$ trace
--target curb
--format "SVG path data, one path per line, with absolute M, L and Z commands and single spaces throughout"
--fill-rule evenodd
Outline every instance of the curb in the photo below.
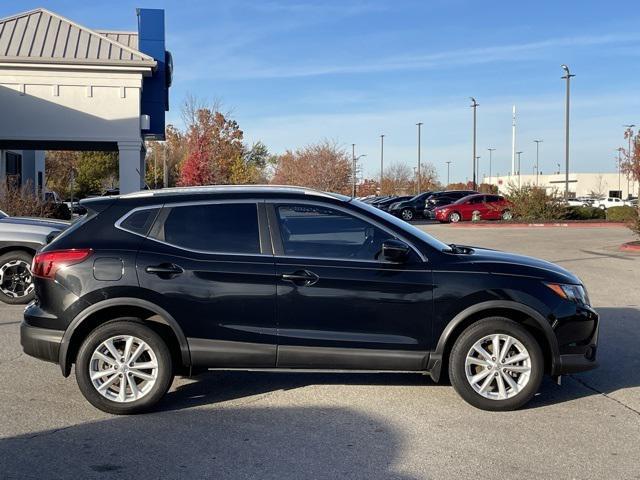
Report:
M 460 222 L 453 224 L 447 224 L 453 227 L 462 228 L 613 228 L 626 227 L 626 224 L 621 222 L 578 222 L 556 223 L 497 223 L 493 224 L 487 223 L 475 223 L 471 222 L 467 223 Z
M 629 243 L 622 244 L 619 248 L 620 252 L 621 251 L 640 252 L 640 242 L 627 242 Z

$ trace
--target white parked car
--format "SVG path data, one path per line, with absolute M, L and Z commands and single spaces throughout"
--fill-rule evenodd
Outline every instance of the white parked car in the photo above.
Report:
M 602 209 L 606 209 L 610 207 L 618 206 L 622 206 L 629 205 L 629 202 L 623 200 L 619 198 L 613 197 L 607 197 L 602 199 L 596 199 L 593 204 L 594 207 L 597 207 Z
M 577 207 L 584 207 L 591 206 L 586 202 L 579 199 L 568 199 L 566 203 L 568 206 Z

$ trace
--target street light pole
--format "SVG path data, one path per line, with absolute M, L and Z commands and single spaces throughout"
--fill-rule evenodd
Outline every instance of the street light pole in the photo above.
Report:
M 423 125 L 422 121 L 417 123 L 418 131 L 417 129 L 418 136 L 417 159 L 418 162 L 417 167 L 417 193 L 418 195 L 421 191 L 421 135 L 421 126 Z
M 475 162 L 477 173 L 477 182 L 478 180 L 481 184 L 482 182 L 482 180 L 480 176 L 480 168 L 479 161 L 481 157 L 480 156 L 476 156 L 475 159 L 476 160 Z
M 450 184 L 450 167 L 451 161 L 448 161 L 446 162 L 447 166 L 447 188 Z
M 356 198 L 356 165 L 355 148 L 355 144 L 352 144 L 352 198 Z
M 536 144 L 536 186 L 540 185 L 539 184 L 539 144 L 543 142 L 543 140 L 533 140 Z
M 493 148 L 489 148 L 486 150 L 488 150 L 490 155 L 489 160 L 489 179 L 491 179 L 492 175 L 492 153 L 497 149 Z
M 565 121 L 565 193 L 564 195 L 566 201 L 569 196 L 569 130 L 570 108 L 570 79 L 576 75 L 571 74 L 567 65 L 563 64 L 561 66 L 565 72 L 565 75 L 561 78 L 566 80 L 566 98 Z
M 378 193 L 382 194 L 383 173 L 384 163 L 384 139 L 385 135 L 381 133 L 380 137 L 381 141 L 380 166 L 380 189 L 379 187 L 380 192 Z
M 473 186 L 473 190 L 477 189 L 476 163 L 476 138 L 477 118 L 476 114 L 477 106 L 479 106 L 474 97 L 470 97 L 472 102 L 471 107 L 473 110 L 473 149 L 472 162 L 473 174 L 472 178 Z
M 523 153 L 522 151 L 518 151 L 517 153 L 516 151 L 517 159 L 517 166 L 518 184 L 519 189 L 521 186 L 521 170 L 520 172 L 521 164 L 521 154 Z
M 620 198 L 622 198 L 621 183 L 621 153 L 623 149 L 622 146 L 615 150 L 619 153 L 617 158 L 618 162 L 618 190 L 620 193 Z
M 635 124 L 628 124 L 623 126 L 628 129 L 627 130 L 628 134 L 629 147 L 627 155 L 627 157 L 629 165 L 631 164 L 632 136 L 633 132 L 632 130 L 635 126 Z M 628 195 L 627 193 L 628 198 L 631 197 L 631 192 L 628 184 Z M 629 177 L 628 175 L 628 179 L 629 181 Z

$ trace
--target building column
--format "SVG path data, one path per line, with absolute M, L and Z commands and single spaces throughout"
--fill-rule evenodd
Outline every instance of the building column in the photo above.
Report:
M 118 142 L 119 158 L 119 188 L 120 194 L 132 193 L 141 190 L 144 185 L 144 149 L 142 140 L 136 141 L 124 141 Z

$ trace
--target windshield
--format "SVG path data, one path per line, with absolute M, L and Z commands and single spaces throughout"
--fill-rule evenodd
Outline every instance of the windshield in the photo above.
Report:
M 9 216 L 9 215 L 4 212 L 5 211 L 0 210 L 0 219 L 3 218 L 5 218 Z
M 394 216 L 363 202 L 356 200 L 352 200 L 351 203 L 357 204 L 358 207 L 369 212 L 370 213 L 383 218 L 390 223 L 402 230 L 420 239 L 438 251 L 450 251 L 451 247 L 420 229 Z

